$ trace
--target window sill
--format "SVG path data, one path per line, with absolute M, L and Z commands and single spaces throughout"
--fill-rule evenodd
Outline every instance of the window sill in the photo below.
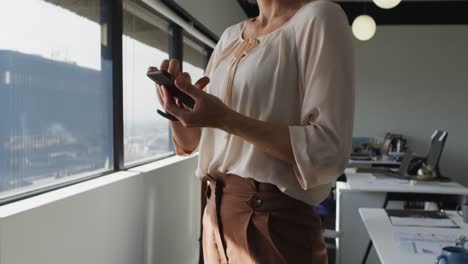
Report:
M 180 156 L 176 155 L 153 162 L 152 162 L 142 165 L 130 168 L 126 171 L 132 172 L 145 173 L 150 172 L 163 167 L 192 158 L 198 156 L 198 152 L 197 152 L 187 156 Z

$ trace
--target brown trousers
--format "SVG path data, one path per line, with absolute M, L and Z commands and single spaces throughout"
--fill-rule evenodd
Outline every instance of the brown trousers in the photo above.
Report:
M 260 183 L 252 179 L 245 178 L 232 174 L 216 173 L 205 176 L 209 183 L 206 193 L 207 203 L 203 216 L 203 232 L 202 236 L 204 263 L 209 264 L 281 264 L 327 264 L 327 253 L 320 219 L 315 213 L 312 206 L 283 194 L 277 187 L 271 184 Z

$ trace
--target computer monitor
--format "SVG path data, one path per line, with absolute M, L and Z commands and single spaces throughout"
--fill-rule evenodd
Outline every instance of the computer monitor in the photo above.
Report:
M 381 150 L 381 154 L 384 155 L 388 155 L 390 148 L 392 140 L 391 134 L 387 133 L 384 140 Z
M 448 134 L 446 131 L 436 131 L 433 135 L 431 139 L 431 144 L 427 158 L 427 159 L 426 163 L 432 167 L 438 174 L 439 176 L 439 164 L 440 160 Z

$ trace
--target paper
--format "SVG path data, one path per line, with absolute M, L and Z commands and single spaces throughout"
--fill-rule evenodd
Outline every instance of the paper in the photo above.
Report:
M 455 241 L 460 236 L 454 235 L 444 235 L 429 233 L 417 232 L 419 233 L 406 232 L 398 231 L 394 233 L 394 238 L 397 243 L 399 243 L 400 252 L 405 254 L 418 255 L 418 254 L 423 255 L 423 254 L 432 255 L 436 256 L 439 255 L 443 247 L 450 246 L 455 246 Z
M 369 183 L 374 183 L 382 185 L 400 185 L 404 184 L 408 185 L 409 184 L 409 180 L 394 178 L 377 178 L 374 176 L 373 176 L 374 178 L 369 180 Z
M 458 226 L 450 219 L 425 218 L 419 217 L 402 217 L 390 216 L 390 218 L 392 225 L 397 226 L 410 226 L 431 227 L 442 227 L 457 228 Z

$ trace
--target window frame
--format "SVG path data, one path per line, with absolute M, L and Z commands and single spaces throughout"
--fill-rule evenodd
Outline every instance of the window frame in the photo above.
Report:
M 103 59 L 107 59 L 111 62 L 112 98 L 112 107 L 113 123 L 112 128 L 113 144 L 112 148 L 113 164 L 113 169 L 107 171 L 96 173 L 89 172 L 91 175 L 55 184 L 49 186 L 30 190 L 0 199 L 0 206 L 18 201 L 83 182 L 104 176 L 113 173 L 126 170 L 149 163 L 175 156 L 174 147 L 172 141 L 172 132 L 168 124 L 171 149 L 173 152 L 166 155 L 157 156 L 125 165 L 124 152 L 124 123 L 123 80 L 123 45 L 122 41 L 123 31 L 123 16 L 124 0 L 100 0 L 101 10 L 101 29 L 106 36 L 108 48 L 102 51 L 102 55 Z M 180 60 L 182 66 L 183 58 L 183 34 L 191 34 L 166 16 L 160 15 L 169 21 L 169 45 L 168 50 L 169 58 L 175 58 Z M 205 70 L 213 49 L 205 44 L 202 44 L 204 49 Z M 199 30 L 203 35 L 210 37 L 211 33 L 204 30 Z M 152 12 L 157 10 L 147 5 L 142 6 Z M 180 10 L 172 10 L 180 17 L 184 16 Z

